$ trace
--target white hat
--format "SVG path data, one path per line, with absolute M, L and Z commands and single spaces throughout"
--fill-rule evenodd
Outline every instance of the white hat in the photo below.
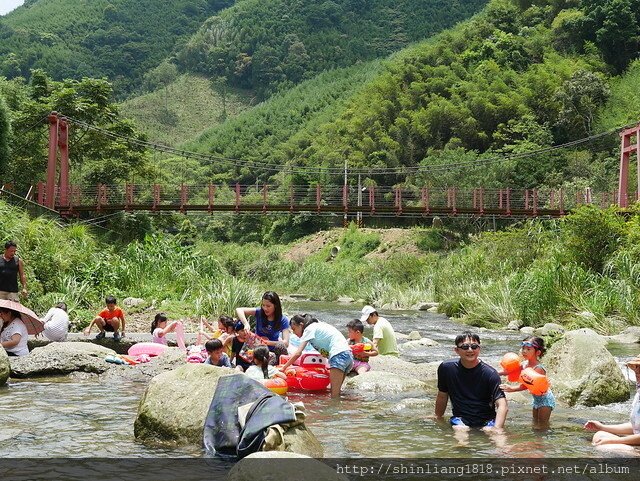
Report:
M 367 305 L 368 306 L 364 306 L 361 312 L 362 312 L 362 317 L 361 315 L 360 321 L 364 323 L 369 317 L 372 313 L 376 312 L 376 310 L 374 307 Z

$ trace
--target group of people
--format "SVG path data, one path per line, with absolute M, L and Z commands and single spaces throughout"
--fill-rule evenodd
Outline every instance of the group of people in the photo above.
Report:
M 442 421 L 448 404 L 451 401 L 452 415 L 449 421 L 453 429 L 465 431 L 472 427 L 499 431 L 504 426 L 508 411 L 508 406 L 505 392 L 514 392 L 526 390 L 526 386 L 522 384 L 515 385 L 504 383 L 500 378 L 507 372 L 500 372 L 487 364 L 480 359 L 481 343 L 478 335 L 467 331 L 455 337 L 454 350 L 458 357 L 440 364 L 438 368 L 438 390 L 435 406 L 435 418 Z M 584 426 L 585 430 L 596 431 L 593 437 L 593 445 L 616 445 L 617 449 L 634 449 L 630 446 L 640 446 L 640 358 L 628 363 L 627 367 L 634 371 L 637 383 L 637 391 L 633 401 L 630 422 L 621 424 L 609 425 L 596 421 L 588 421 Z M 544 339 L 530 335 L 521 342 L 522 369 L 530 368 L 545 376 L 547 372 L 539 360 L 545 353 Z M 532 414 L 534 426 L 544 428 L 548 426 L 550 417 L 555 405 L 555 398 L 550 388 L 544 393 L 532 395 Z
M 0 301 L 10 301 L 0 306 L 0 344 L 9 356 L 23 356 L 29 353 L 28 344 L 28 330 L 22 318 L 22 313 L 18 311 L 21 307 L 21 297 L 25 299 L 28 295 L 24 261 L 17 254 L 17 244 L 12 240 L 5 242 L 3 254 L 0 258 Z M 62 341 L 66 340 L 69 328 L 69 321 L 66 304 L 62 302 L 49 310 L 42 320 L 44 329 L 42 334 L 52 341 Z M 21 289 L 19 289 L 18 280 L 20 281 Z
M 205 362 L 218 366 L 233 367 L 258 380 L 280 377 L 285 378 L 284 372 L 307 350 L 314 350 L 328 359 L 329 373 L 332 397 L 339 397 L 341 387 L 347 374 L 353 372 L 358 374 L 371 370 L 368 359 L 379 354 L 398 355 L 397 343 L 394 331 L 389 321 L 380 316 L 374 307 L 364 306 L 360 319 L 354 319 L 346 325 L 347 338 L 335 327 L 308 314 L 295 315 L 290 319 L 283 314 L 281 301 L 277 293 L 269 291 L 263 294 L 260 307 L 240 307 L 236 309 L 236 319 L 223 315 L 218 319 L 217 326 L 213 326 L 205 320 L 201 321 L 208 331 L 201 329 L 198 335 L 197 345 L 206 340 L 204 345 L 207 355 Z M 151 327 L 154 342 L 166 343 L 166 334 L 174 332 L 180 321 L 170 321 L 161 312 L 154 320 Z M 373 340 L 364 337 L 364 322 L 373 326 Z M 354 344 L 366 344 L 367 348 L 352 352 Z M 253 316 L 256 324 L 253 332 L 248 321 L 248 316 Z M 282 355 L 289 355 L 288 359 L 279 365 Z

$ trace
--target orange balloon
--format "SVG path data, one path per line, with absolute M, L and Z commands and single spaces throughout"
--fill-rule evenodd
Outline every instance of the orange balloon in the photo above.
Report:
M 520 378 L 520 382 L 527 387 L 530 392 L 535 395 L 543 395 L 549 390 L 550 384 L 547 376 L 538 372 L 532 368 L 527 368 L 522 371 Z

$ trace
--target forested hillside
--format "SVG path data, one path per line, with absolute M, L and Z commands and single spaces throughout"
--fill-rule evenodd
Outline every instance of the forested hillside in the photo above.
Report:
M 234 6 L 207 20 L 197 33 L 177 55 L 178 64 L 183 69 L 223 78 L 233 85 L 254 89 L 263 97 L 290 87 L 327 69 L 354 65 L 359 62 L 386 56 L 405 47 L 411 43 L 428 37 L 470 16 L 481 9 L 487 0 L 239 0 Z
M 233 0 L 27 0 L 24 5 L 0 19 L 0 74 L 10 78 L 18 76 L 29 77 L 29 69 L 42 68 L 56 80 L 68 78 L 80 79 L 84 76 L 97 78 L 106 77 L 115 84 L 116 93 L 130 92 L 140 85 L 145 72 L 159 64 L 174 48 L 177 42 L 195 32 L 204 20 L 218 11 L 234 4 Z
M 617 138 L 615 134 L 598 143 L 513 161 L 473 167 L 474 160 L 535 150 L 595 134 L 599 115 L 604 117 L 613 77 L 625 71 L 631 59 L 638 55 L 640 0 L 572 1 L 552 1 L 492 0 L 482 13 L 467 22 L 406 50 L 390 59 L 383 72 L 361 89 L 340 108 L 340 114 L 309 131 L 302 128 L 296 134 L 296 143 L 283 140 L 272 144 L 269 153 L 260 147 L 262 136 L 248 137 L 237 128 L 242 116 L 229 125 L 223 125 L 202 137 L 202 148 L 229 157 L 240 155 L 265 159 L 276 164 L 289 163 L 338 167 L 347 159 L 348 165 L 368 169 L 434 165 L 471 162 L 469 169 L 447 171 L 436 176 L 377 175 L 373 172 L 369 181 L 383 184 L 403 182 L 414 183 L 527 187 L 585 181 L 598 188 L 608 187 L 615 172 Z M 631 107 L 616 119 L 623 123 L 638 121 L 640 111 Z M 280 126 L 271 125 L 271 139 L 279 138 Z M 249 182 L 255 173 L 247 171 L 242 180 Z M 622 11 L 631 13 L 624 21 L 616 15 Z M 611 46 L 616 46 L 620 53 L 615 56 Z

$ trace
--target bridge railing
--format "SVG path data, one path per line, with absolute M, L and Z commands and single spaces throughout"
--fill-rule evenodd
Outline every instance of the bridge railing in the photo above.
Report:
M 56 189 L 56 206 L 64 212 L 132 210 L 171 211 L 287 212 L 311 211 L 339 213 L 353 213 L 360 212 L 364 215 L 422 215 L 439 214 L 456 215 L 551 216 L 561 215 L 579 205 L 592 204 L 603 208 L 616 203 L 616 191 L 594 193 L 589 189 L 482 189 L 460 189 L 455 187 L 431 188 L 424 186 L 369 186 L 360 190 L 353 186 L 300 185 L 280 186 L 265 184 L 151 184 L 126 184 L 122 185 L 72 185 L 69 189 L 69 206 L 60 205 L 60 192 Z M 45 202 L 45 186 L 41 183 L 38 187 L 38 199 L 40 203 Z

